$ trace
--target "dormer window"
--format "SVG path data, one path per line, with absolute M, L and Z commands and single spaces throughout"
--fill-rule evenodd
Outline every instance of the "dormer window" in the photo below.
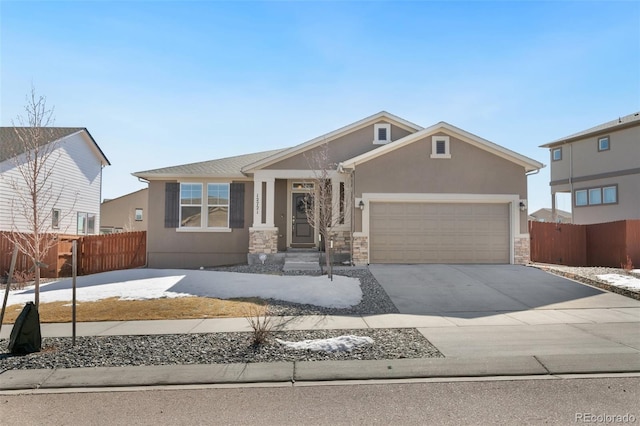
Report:
M 374 139 L 373 144 L 386 144 L 391 142 L 391 124 L 385 123 L 374 124 Z
M 442 159 L 451 159 L 450 148 L 450 143 L 449 136 L 432 136 L 432 149 L 431 158 Z

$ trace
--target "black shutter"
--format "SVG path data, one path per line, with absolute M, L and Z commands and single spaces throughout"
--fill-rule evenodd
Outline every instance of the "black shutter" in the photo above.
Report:
M 179 196 L 180 184 L 176 182 L 167 182 L 165 185 L 165 228 L 179 228 Z
M 244 228 L 244 207 L 245 185 L 244 183 L 230 183 L 230 228 Z

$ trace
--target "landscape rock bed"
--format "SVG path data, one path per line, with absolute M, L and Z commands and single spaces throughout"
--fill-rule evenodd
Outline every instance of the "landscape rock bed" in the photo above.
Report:
M 638 274 L 628 272 L 622 269 L 607 267 L 576 267 L 561 265 L 534 263 L 532 266 L 551 273 L 558 275 L 602 289 L 622 295 L 633 299 L 640 300 L 640 291 L 619 287 L 598 278 L 598 275 L 612 274 L 629 275 L 639 278 Z
M 76 347 L 72 346 L 71 338 L 44 338 L 42 352 L 21 356 L 13 356 L 6 353 L 0 354 L 0 372 L 15 369 L 39 369 L 124 366 L 245 363 L 288 361 L 359 360 L 372 360 L 444 357 L 421 333 L 414 329 L 359 329 L 355 330 L 322 330 L 274 332 L 267 344 L 254 348 L 251 344 L 251 334 L 247 332 L 129 336 L 81 337 L 76 339 Z M 276 342 L 275 338 L 287 341 L 299 341 L 313 339 L 324 339 L 343 335 L 371 336 L 375 344 L 358 347 L 349 352 L 319 352 L 307 350 L 292 350 Z M 8 343 L 5 339 L 0 339 L 0 345 L 5 351 Z

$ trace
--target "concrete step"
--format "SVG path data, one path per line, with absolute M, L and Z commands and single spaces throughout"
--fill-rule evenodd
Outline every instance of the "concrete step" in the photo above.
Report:
M 285 261 L 283 269 L 285 271 L 294 271 L 299 270 L 320 272 L 320 267 L 319 263 L 320 259 L 320 252 L 315 249 L 289 249 L 285 254 Z

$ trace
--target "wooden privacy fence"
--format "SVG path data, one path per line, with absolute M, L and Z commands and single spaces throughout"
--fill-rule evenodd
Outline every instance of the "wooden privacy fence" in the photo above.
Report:
M 628 255 L 636 267 L 640 266 L 640 220 L 627 220 L 606 223 L 587 225 L 561 224 L 541 222 L 529 222 L 530 234 L 530 248 L 531 260 L 535 262 L 568 265 L 573 266 L 596 266 L 619 267 L 626 262 Z
M 86 275 L 101 272 L 139 267 L 146 265 L 146 231 L 105 235 L 85 236 L 56 235 L 56 244 L 51 248 L 43 262 L 49 266 L 41 269 L 41 277 L 46 278 L 54 278 L 71 276 L 72 242 L 76 239 L 78 250 L 78 275 Z M 0 276 L 5 276 L 8 272 L 13 249 L 13 245 L 8 238 L 8 232 L 0 232 Z M 16 271 L 24 272 L 30 270 L 33 265 L 28 256 L 23 253 L 19 253 L 16 266 Z

